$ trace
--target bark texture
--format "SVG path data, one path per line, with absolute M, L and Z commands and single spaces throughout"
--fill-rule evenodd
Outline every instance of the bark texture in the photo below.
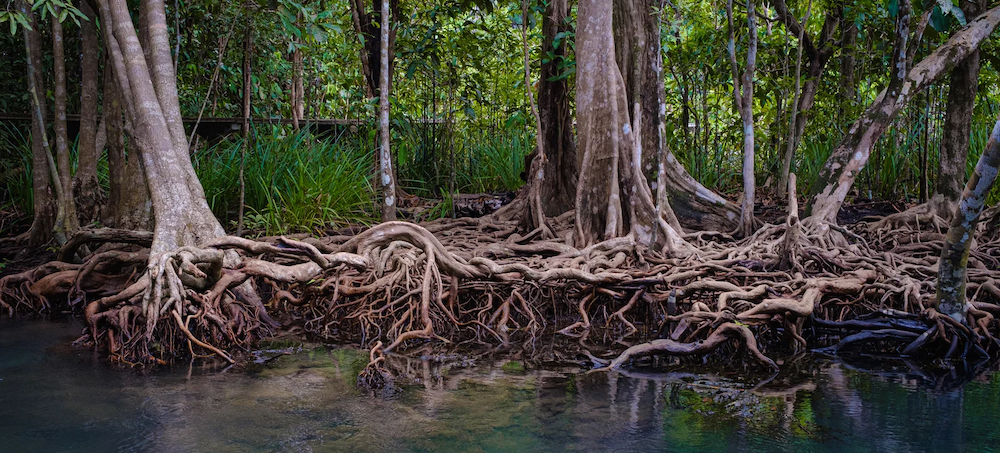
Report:
M 966 300 L 966 289 L 967 281 L 966 272 L 974 234 L 987 198 L 995 180 L 1000 166 L 1000 119 L 992 130 L 987 146 L 979 160 L 974 172 L 965 187 L 962 197 L 947 234 L 939 263 L 939 269 L 936 302 L 939 311 L 960 321 L 964 321 L 969 306 Z
M 29 233 L 29 245 L 38 246 L 52 240 L 55 223 L 56 201 L 49 164 L 51 157 L 45 130 L 46 117 L 43 93 L 45 93 L 44 81 L 41 72 L 42 64 L 41 37 L 38 24 L 26 1 L 18 0 L 17 5 L 18 9 L 28 20 L 31 27 L 24 27 L 22 31 L 27 57 L 27 75 L 30 107 L 32 111 L 31 121 L 32 147 L 33 220 Z
M 608 0 L 583 0 L 579 6 L 577 36 L 577 105 L 578 143 L 580 154 L 580 178 L 576 194 L 576 244 L 586 245 L 627 234 L 633 236 L 637 243 L 648 245 L 663 243 L 671 250 L 683 245 L 676 231 L 656 216 L 651 193 L 640 167 L 641 159 L 639 139 L 634 130 L 640 130 L 629 116 L 624 80 L 615 58 L 615 45 L 612 24 L 612 2 Z M 641 118 L 640 108 L 636 107 L 635 117 Z
M 96 24 L 96 15 L 88 1 L 82 1 L 79 9 L 88 19 L 80 22 L 81 84 L 80 127 L 78 142 L 78 163 L 73 185 L 77 210 L 81 224 L 88 224 L 98 219 L 103 198 L 97 176 L 97 164 L 102 150 L 97 148 L 98 114 L 98 75 L 99 67 L 98 54 L 99 48 Z
M 390 81 L 392 72 L 389 61 L 390 19 L 389 8 L 389 0 L 381 0 L 381 47 L 379 95 L 380 93 L 380 149 L 379 153 L 380 173 L 380 182 L 382 190 L 381 218 L 382 222 L 395 220 L 396 214 L 395 196 L 396 194 L 390 147 L 391 133 L 390 135 L 389 108 Z
M 944 219 L 950 220 L 963 193 L 963 185 L 966 175 L 966 167 L 975 101 L 978 88 L 978 78 L 980 67 L 980 50 L 976 48 L 963 60 L 954 67 L 949 78 L 949 87 L 938 168 L 938 177 L 935 184 L 935 196 L 931 203 L 937 205 L 934 211 Z M 974 18 L 984 9 L 975 2 L 962 2 L 964 12 L 967 18 Z
M 779 193 L 784 194 L 783 190 L 787 185 L 788 177 L 795 154 L 808 121 L 808 116 L 814 104 L 820 81 L 827 64 L 838 48 L 835 44 L 834 35 L 842 19 L 842 11 L 838 8 L 833 8 L 826 15 L 820 33 L 814 38 L 805 32 L 811 10 L 811 2 L 801 23 L 791 12 L 784 0 L 775 0 L 774 5 L 778 18 L 790 32 L 799 37 L 798 41 L 799 61 L 796 68 L 796 78 L 797 88 L 794 94 L 791 133 L 782 162 L 782 170 L 779 181 Z M 801 59 L 805 58 L 805 76 L 800 85 L 799 75 L 802 68 Z M 850 68 L 844 68 L 853 74 L 853 58 Z M 841 37 L 845 40 L 849 39 L 849 33 Z M 854 27 L 854 36 L 857 33 Z
M 553 80 L 561 75 L 558 63 L 561 58 L 566 56 L 566 39 L 561 39 L 558 45 L 554 45 L 557 34 L 570 31 L 567 21 L 569 10 L 568 0 L 551 0 L 547 5 L 542 21 L 542 53 L 552 52 L 554 58 L 542 61 L 538 83 L 538 110 L 541 132 L 541 139 L 546 157 L 540 191 L 544 215 L 556 216 L 573 208 L 578 174 L 577 153 L 573 132 L 573 125 L 568 78 Z
M 58 205 L 57 210 L 57 223 L 56 228 L 61 230 L 57 237 L 63 234 L 68 238 L 80 227 L 76 212 L 72 186 L 72 171 L 69 144 L 67 121 L 67 96 L 64 39 L 62 24 L 53 17 L 51 22 L 53 57 L 54 89 L 53 97 L 54 111 L 53 127 L 55 138 L 55 151 L 58 174 L 59 186 L 56 191 Z
M 150 73 L 125 0 L 103 0 L 102 5 L 102 17 L 108 17 L 113 25 L 115 39 L 120 47 L 133 106 L 132 122 L 141 136 L 140 141 L 146 144 L 142 149 L 141 155 L 154 212 L 154 239 L 151 249 L 151 256 L 175 250 L 185 245 L 197 245 L 205 241 L 226 234 L 208 207 L 201 185 L 194 173 L 183 132 L 173 130 L 181 126 L 180 122 L 169 122 L 166 118 L 173 115 L 173 106 L 178 105 L 174 78 L 168 45 L 157 45 L 167 43 L 165 16 L 162 1 L 150 0 L 143 5 L 146 12 L 152 61 L 159 62 L 155 66 L 155 75 Z M 105 4 L 110 11 L 104 13 Z M 179 107 L 175 113 L 179 120 Z
M 757 42 L 757 32 L 755 16 L 755 8 L 752 0 L 747 0 L 748 45 L 746 65 L 742 73 L 739 72 L 735 49 L 735 33 L 732 0 L 727 2 L 727 13 L 729 25 L 729 33 L 728 52 L 732 74 L 734 100 L 742 121 L 743 131 L 743 192 L 739 228 L 739 232 L 744 236 L 750 235 L 755 229 L 754 213 L 755 191 L 755 130 L 753 114 L 753 83 L 756 66 Z
M 134 139 L 129 142 L 131 150 L 126 153 L 126 130 L 123 118 L 123 105 L 120 86 L 110 64 L 105 67 L 104 92 L 104 101 L 105 123 L 107 139 L 109 180 L 109 197 L 104 213 L 104 224 L 110 227 L 129 230 L 152 231 L 152 206 L 139 156 L 139 141 Z

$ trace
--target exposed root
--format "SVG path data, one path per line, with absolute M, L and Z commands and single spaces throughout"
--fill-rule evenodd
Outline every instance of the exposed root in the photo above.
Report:
M 538 339 L 558 331 L 580 343 L 604 339 L 608 344 L 647 341 L 627 348 L 609 367 L 622 367 L 632 358 L 645 354 L 694 355 L 729 353 L 719 347 L 734 341 L 747 349 L 753 362 L 776 367 L 770 356 L 833 344 L 826 352 L 849 352 L 860 345 L 897 354 L 958 358 L 1000 352 L 996 318 L 1000 313 L 1000 245 L 984 238 L 970 256 L 969 287 L 971 306 L 966 320 L 951 319 L 931 311 L 941 236 L 932 230 L 851 228 L 800 221 L 795 202 L 784 224 L 764 226 L 743 240 L 706 232 L 678 237 L 692 253 L 665 254 L 645 249 L 630 235 L 579 248 L 571 246 L 572 214 L 547 219 L 552 235 L 537 231 L 521 237 L 516 219 L 444 220 L 422 225 L 391 221 L 351 235 L 308 239 L 272 238 L 256 241 L 232 236 L 150 257 L 144 250 L 106 250 L 83 257 L 83 264 L 55 262 L 0 280 L 0 306 L 10 313 L 50 310 L 55 306 L 83 307 L 90 341 L 121 361 L 150 363 L 209 353 L 230 362 L 274 326 L 269 314 L 301 326 L 310 336 L 374 347 L 364 383 L 375 385 L 388 377 L 379 368 L 381 354 L 428 344 L 534 347 Z M 91 239 L 128 243 L 128 235 L 88 234 Z M 267 304 L 250 296 L 257 286 Z M 88 241 L 74 238 L 70 242 L 81 246 Z

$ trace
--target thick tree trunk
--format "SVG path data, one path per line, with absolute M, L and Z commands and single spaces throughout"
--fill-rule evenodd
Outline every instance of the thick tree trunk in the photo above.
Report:
M 56 225 L 57 230 L 60 226 L 68 239 L 79 227 L 72 187 L 72 171 L 68 135 L 66 106 L 67 102 L 67 93 L 63 31 L 61 22 L 54 17 L 51 21 L 52 33 L 54 84 L 54 116 L 53 127 L 55 135 L 55 151 L 59 182 L 61 190 L 57 190 L 57 224 L 62 218 L 62 225 Z
M 659 16 L 654 13 L 662 6 L 658 0 L 627 0 L 614 3 L 615 58 L 622 73 L 627 106 L 633 114 L 632 124 L 641 126 L 637 132 L 639 152 L 642 156 L 641 169 L 644 174 L 656 175 L 656 202 L 658 211 L 676 229 L 682 226 L 694 230 L 732 230 L 736 226 L 740 208 L 703 186 L 690 175 L 663 142 L 665 131 L 665 115 L 662 54 L 660 44 L 660 31 Z
M 939 311 L 960 321 L 964 321 L 968 305 L 966 299 L 966 269 L 973 239 L 979 219 L 1000 167 L 1000 120 L 992 130 L 987 146 L 979 160 L 973 174 L 965 186 L 962 197 L 947 234 L 939 263 L 939 274 L 936 298 L 935 302 Z
M 29 233 L 29 246 L 39 246 L 46 243 L 52 239 L 55 225 L 56 201 L 49 164 L 51 157 L 45 129 L 46 119 L 44 101 L 45 88 L 41 72 L 42 68 L 41 36 L 38 24 L 26 0 L 18 0 L 17 8 L 28 20 L 31 27 L 23 27 L 23 34 L 27 58 L 27 74 L 30 106 L 31 110 L 33 207 L 33 220 Z
M 642 173 L 648 178 L 655 178 L 657 215 L 664 218 L 677 232 L 682 229 L 669 203 L 665 168 L 669 152 L 664 142 L 665 91 L 664 87 L 659 15 L 654 13 L 662 6 L 658 0 L 624 0 L 614 4 L 614 27 L 616 54 L 616 62 L 621 70 L 625 87 L 626 103 L 633 113 L 632 121 Z
M 396 220 L 395 198 L 396 194 L 392 166 L 390 147 L 389 97 L 390 93 L 390 81 L 392 73 L 389 62 L 390 17 L 389 0 L 381 0 L 381 41 L 380 78 L 379 90 L 380 98 L 380 150 L 379 154 L 380 170 L 380 181 L 382 190 L 381 218 L 382 222 Z
M 727 13 L 729 25 L 729 34 L 728 51 L 730 63 L 732 70 L 734 100 L 741 117 L 743 128 L 743 185 L 744 191 L 742 199 L 739 229 L 742 236 L 749 236 L 755 229 L 754 211 L 755 195 L 755 134 L 753 112 L 753 82 L 756 65 L 757 41 L 757 32 L 755 16 L 755 8 L 752 0 L 747 0 L 748 40 L 747 63 L 741 76 L 739 72 L 735 51 L 735 33 L 732 0 L 727 2 Z
M 573 208 L 578 174 L 576 147 L 573 132 L 573 121 L 569 95 L 568 78 L 551 80 L 561 75 L 558 66 L 561 57 L 566 56 L 566 39 L 561 39 L 558 46 L 554 46 L 556 35 L 570 31 L 566 22 L 569 12 L 569 0 L 553 0 L 548 3 L 542 19 L 542 53 L 553 52 L 554 58 L 542 60 L 538 85 L 538 110 L 541 132 L 542 146 L 545 150 L 546 158 L 540 192 L 544 214 L 550 216 L 557 216 Z
M 642 129 L 629 118 L 625 83 L 615 59 L 615 45 L 612 27 L 612 0 L 582 0 L 579 7 L 577 35 L 577 100 L 578 143 L 581 153 L 580 178 L 576 194 L 576 244 L 583 246 L 614 237 L 630 235 L 640 244 L 665 246 L 667 250 L 674 251 L 686 245 L 674 229 L 662 219 L 658 219 L 650 190 L 640 167 L 641 160 L 639 138 L 633 131 Z M 641 119 L 641 109 L 637 106 L 634 116 Z
M 96 22 L 96 15 L 88 1 L 82 1 L 79 8 L 88 19 L 81 22 L 80 35 L 81 67 L 81 90 L 80 129 L 78 141 L 78 164 L 73 186 L 76 197 L 77 210 L 81 223 L 90 223 L 98 219 L 102 196 L 97 176 L 97 163 L 101 150 L 97 149 L 98 111 L 97 107 L 98 89 L 98 45 Z
M 981 42 L 989 36 L 1000 22 L 1000 7 L 994 7 L 950 37 L 947 42 L 939 47 L 908 71 L 906 63 L 906 44 L 909 26 L 908 14 L 899 13 L 904 20 L 897 21 L 897 41 L 894 46 L 893 63 L 890 84 L 852 126 L 844 138 L 832 153 L 813 186 L 809 222 L 821 226 L 825 223 L 835 223 L 837 213 L 844 202 L 857 176 L 866 164 L 875 143 L 901 108 L 912 98 L 977 49 Z M 900 2 L 902 12 L 905 2 Z
M 182 246 L 199 244 L 226 234 L 208 207 L 201 185 L 194 173 L 183 132 L 178 136 L 171 132 L 172 126 L 167 120 L 164 112 L 172 110 L 169 106 L 177 104 L 176 85 L 167 74 L 151 75 L 125 0 L 105 0 L 101 3 L 109 5 L 114 32 L 114 38 L 118 42 L 124 62 L 134 109 L 132 121 L 146 146 L 142 150 L 141 155 L 153 206 L 155 223 L 151 256 L 173 251 Z M 174 74 L 169 59 L 169 47 L 157 45 L 159 29 L 165 38 L 166 27 L 162 1 L 148 0 L 143 5 L 147 13 L 149 36 L 153 61 L 166 61 L 166 64 L 155 64 L 155 70 Z M 159 12 L 152 6 L 159 5 Z
M 104 107 L 108 154 L 109 188 L 109 196 L 104 215 L 104 224 L 113 228 L 148 231 L 152 231 L 152 208 L 143 170 L 140 161 L 138 140 L 130 140 L 132 150 L 126 154 L 125 141 L 126 132 L 123 121 L 123 105 L 120 86 L 112 68 L 110 56 L 105 69 L 104 88 Z

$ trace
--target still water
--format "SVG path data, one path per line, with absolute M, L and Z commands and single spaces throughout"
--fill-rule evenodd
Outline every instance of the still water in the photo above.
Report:
M 416 359 L 398 366 L 409 371 L 414 381 L 392 396 L 368 396 L 353 384 L 367 357 L 356 350 L 319 347 L 297 348 L 249 370 L 205 370 L 182 367 L 145 376 L 114 370 L 84 352 L 65 346 L 81 329 L 76 323 L 1 320 L 0 325 L 0 452 L 232 452 L 537 451 L 692 452 L 715 451 L 867 452 L 1000 451 L 1000 374 L 985 375 L 961 386 L 911 372 L 868 373 L 839 362 L 809 361 L 785 365 L 786 374 L 758 390 L 723 377 L 674 373 L 642 376 L 600 373 L 586 374 L 575 368 L 526 369 L 520 362 L 456 362 L 449 365 Z

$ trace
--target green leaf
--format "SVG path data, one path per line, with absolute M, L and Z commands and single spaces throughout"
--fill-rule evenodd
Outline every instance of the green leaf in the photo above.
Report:
M 930 24 L 934 30 L 940 33 L 947 31 L 949 27 L 949 23 L 947 19 L 944 15 L 940 6 L 935 6 L 932 12 L 930 20 Z

